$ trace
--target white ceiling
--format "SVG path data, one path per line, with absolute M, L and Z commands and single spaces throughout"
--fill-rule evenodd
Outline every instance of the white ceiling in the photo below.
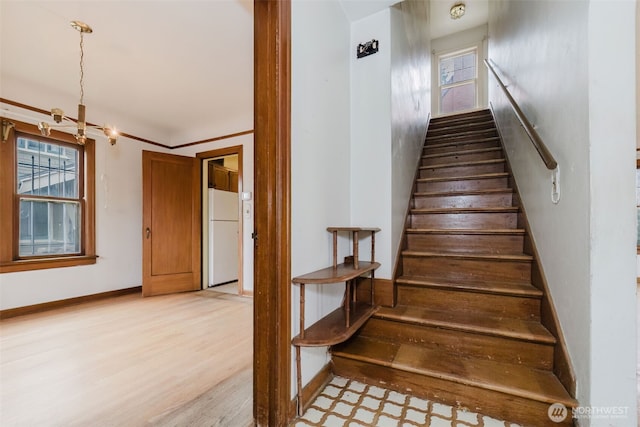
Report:
M 430 0 L 430 8 L 431 14 L 430 20 L 431 38 L 434 39 L 479 26 L 488 22 L 488 8 L 489 0 L 461 0 L 466 6 L 465 15 L 456 20 L 451 19 L 449 12 L 451 7 L 455 4 L 461 2 L 454 0 Z
M 434 39 L 479 26 L 488 22 L 488 8 L 489 0 L 410 0 L 413 1 L 423 1 L 429 3 L 430 17 L 430 24 L 431 38 Z M 339 0 L 348 19 L 353 22 L 380 11 L 399 2 L 399 0 Z M 452 6 L 461 2 L 465 3 L 466 9 L 465 14 L 462 18 L 455 20 L 451 19 L 449 12 Z
M 1 0 L 0 5 L 0 97 L 48 110 L 52 107 L 62 107 L 70 117 L 76 117 L 76 107 L 79 97 L 79 33 L 70 27 L 69 21 L 80 20 L 92 25 L 94 33 L 85 35 L 85 101 L 88 121 L 99 124 L 114 123 L 124 132 L 165 144 L 175 145 L 246 130 L 253 128 L 253 0 L 147 1 L 124 0 L 74 1 L 59 0 L 39 1 Z
M 339 0 L 348 19 L 353 22 L 383 10 L 394 4 L 396 4 L 402 0 Z
M 70 27 L 70 20 L 80 20 L 92 25 L 94 32 L 85 36 L 85 101 L 88 121 L 98 124 L 114 124 L 123 132 L 171 146 L 253 129 L 253 0 L 198 0 L 164 1 L 116 0 L 0 0 L 0 97 L 46 110 L 59 106 L 71 117 L 77 117 L 76 108 L 79 98 L 79 33 Z M 431 0 L 431 32 L 433 39 L 487 22 L 488 0 L 466 0 L 467 12 L 461 20 L 451 20 L 448 11 L 455 0 Z M 339 0 L 348 19 L 355 21 L 395 4 L 399 0 Z M 2 103 L 1 107 L 18 119 L 24 111 Z M 24 118 L 35 122 L 41 119 L 28 110 Z

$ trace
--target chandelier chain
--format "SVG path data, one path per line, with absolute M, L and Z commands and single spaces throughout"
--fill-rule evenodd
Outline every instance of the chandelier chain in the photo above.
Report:
M 84 104 L 83 100 L 84 96 L 84 65 L 83 67 L 84 59 L 84 51 L 83 32 L 80 32 L 80 104 Z

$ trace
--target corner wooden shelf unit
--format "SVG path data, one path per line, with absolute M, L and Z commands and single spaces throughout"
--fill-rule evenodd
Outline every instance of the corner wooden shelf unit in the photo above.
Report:
M 374 304 L 374 271 L 381 265 L 375 261 L 375 233 L 381 230 L 377 228 L 343 227 L 328 227 L 327 231 L 333 234 L 333 265 L 326 268 L 293 278 L 292 283 L 300 285 L 300 333 L 291 340 L 296 351 L 298 415 L 302 415 L 304 409 L 302 399 L 301 364 L 301 346 L 328 346 L 340 343 L 350 338 L 375 312 L 377 308 Z M 305 284 L 323 285 L 340 283 L 345 281 L 345 295 L 341 306 L 310 326 L 305 328 Z M 344 263 L 338 264 L 338 232 L 345 232 L 350 233 L 353 247 L 352 255 L 346 257 Z M 357 301 L 356 290 L 357 279 L 368 275 L 371 281 L 370 302 Z M 359 243 L 360 233 L 371 233 L 371 256 L 370 261 L 360 261 L 359 256 Z

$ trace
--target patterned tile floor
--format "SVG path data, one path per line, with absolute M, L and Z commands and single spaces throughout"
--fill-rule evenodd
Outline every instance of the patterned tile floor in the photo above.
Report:
M 500 421 L 480 414 L 459 410 L 449 406 L 389 390 L 336 376 L 323 390 L 308 408 L 304 416 L 295 420 L 293 427 L 357 427 L 369 426 L 384 427 L 520 427 L 516 424 Z

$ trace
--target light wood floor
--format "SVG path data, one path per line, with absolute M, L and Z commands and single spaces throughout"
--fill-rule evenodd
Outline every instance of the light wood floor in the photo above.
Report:
M 31 315 L 0 321 L 0 426 L 143 426 L 177 412 L 238 373 L 252 368 L 252 299 L 209 291 L 197 292 L 148 298 L 132 295 Z

